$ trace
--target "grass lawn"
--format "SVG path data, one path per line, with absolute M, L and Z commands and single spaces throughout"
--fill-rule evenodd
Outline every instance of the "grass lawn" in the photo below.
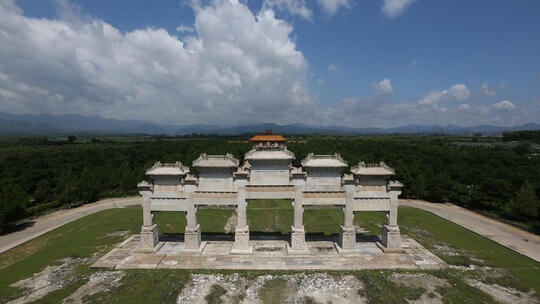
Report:
M 428 212 L 411 208 L 399 208 L 399 222 L 402 233 L 410 236 L 451 265 L 478 265 L 490 270 L 488 275 L 484 272 L 455 269 L 424 272 L 446 279 L 453 287 L 442 287 L 438 290 L 446 303 L 489 303 L 494 302 L 488 295 L 464 282 L 466 277 L 510 287 L 525 291 L 531 289 L 540 294 L 540 264 L 465 229 Z M 141 210 L 136 208 L 106 210 L 75 221 L 0 255 L 0 302 L 6 302 L 19 296 L 23 289 L 8 286 L 43 270 L 46 266 L 62 264 L 59 260 L 68 257 L 88 258 L 96 254 L 102 255 L 130 234 L 138 233 L 142 222 Z M 188 280 L 190 273 L 208 273 L 208 271 L 164 270 L 129 270 L 121 280 L 121 284 L 111 290 L 97 293 L 91 297 L 93 303 L 169 303 L 174 301 Z M 248 220 L 251 231 L 289 233 L 292 220 L 292 205 L 286 201 L 263 201 L 251 201 L 248 206 Z M 393 271 L 351 271 L 367 286 L 371 286 L 378 291 L 364 294 L 372 303 L 404 303 L 405 299 L 417 299 L 422 290 L 393 283 L 389 278 Z M 337 234 L 342 218 L 341 210 L 325 210 L 307 209 L 303 215 L 306 233 Z M 78 265 L 63 288 L 48 294 L 37 303 L 57 303 L 83 285 L 96 270 L 89 269 L 87 264 Z M 225 225 L 234 211 L 218 209 L 203 209 L 198 212 L 198 219 L 204 232 L 223 233 Z M 156 215 L 156 221 L 162 234 L 183 232 L 186 222 L 185 215 L 172 212 L 163 212 Z M 385 218 L 384 213 L 366 212 L 355 215 L 355 224 L 365 229 L 367 234 L 380 234 Z M 267 272 L 238 271 L 241 275 L 250 276 L 262 274 Z M 282 288 L 282 282 L 269 282 L 268 289 Z M 212 294 L 216 295 L 223 291 L 216 287 Z M 380 297 L 387 293 L 386 301 Z M 265 293 L 264 297 L 273 298 Z
M 283 234 L 289 234 L 291 231 L 291 226 L 293 222 L 293 207 L 290 200 L 249 200 L 247 208 L 247 220 L 250 228 L 250 232 L 257 233 L 277 232 Z

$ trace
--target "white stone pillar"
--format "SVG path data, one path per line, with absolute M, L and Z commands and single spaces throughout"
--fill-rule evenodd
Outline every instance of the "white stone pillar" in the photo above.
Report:
M 293 223 L 293 227 L 298 228 L 302 228 L 303 226 L 303 216 L 304 208 L 302 204 L 302 194 L 300 190 L 300 194 L 296 194 L 294 199 L 293 202 L 294 214 Z
M 153 219 L 154 215 L 151 211 L 151 197 L 150 199 L 151 191 L 142 191 L 140 192 L 143 196 L 142 206 L 143 214 L 143 224 L 141 228 L 140 237 L 140 246 L 138 251 L 143 252 L 154 252 L 158 249 L 159 239 L 159 234 L 157 224 L 155 224 Z
M 397 226 L 397 222 L 398 206 L 397 202 L 392 201 L 391 203 L 390 210 L 388 214 L 388 223 L 386 223 L 390 226 Z
M 293 203 L 294 211 L 293 225 L 291 227 L 291 247 L 289 251 L 291 253 L 304 253 L 308 251 L 308 248 L 305 241 L 305 232 L 303 222 L 303 215 L 304 209 L 302 201 L 303 199 L 303 193 L 304 187 L 303 182 L 295 186 L 295 195 Z
M 198 225 L 197 217 L 196 212 L 197 214 L 197 209 L 196 207 L 192 205 L 188 210 L 186 213 L 187 221 L 187 227 L 192 228 L 193 228 L 200 225 Z
M 242 229 L 247 227 L 247 200 L 245 199 L 243 194 L 239 193 L 238 194 L 239 198 L 238 199 L 238 204 L 236 209 L 237 213 L 237 228 L 238 228 Z
M 143 195 L 142 207 L 143 213 L 143 227 L 150 227 L 154 225 L 153 219 L 153 215 L 151 211 L 150 200 L 150 199 L 149 195 Z
M 393 191 L 389 191 L 390 199 L 390 209 L 387 215 L 388 224 L 383 226 L 382 237 L 382 245 L 388 249 L 400 249 L 400 230 L 397 224 L 397 218 L 399 202 L 398 199 L 399 191 Z
M 192 250 L 196 250 L 200 248 L 201 244 L 201 231 L 200 226 L 197 221 L 197 217 L 196 215 L 197 211 L 197 207 L 195 206 L 193 201 L 190 201 L 191 205 L 186 213 L 187 219 L 187 224 L 185 229 L 184 238 L 185 249 Z
M 355 190 L 354 180 L 353 180 L 343 185 L 346 195 L 345 207 L 342 209 L 344 213 L 343 221 L 343 225 L 340 226 L 340 235 L 339 240 L 341 249 L 348 250 L 354 249 L 356 245 L 356 231 L 353 224 L 354 216 L 354 198 L 353 198 Z
M 237 224 L 235 230 L 235 240 L 232 248 L 230 253 L 237 254 L 250 254 L 253 252 L 253 248 L 250 244 L 249 239 L 249 227 L 247 224 L 247 207 L 246 192 L 245 188 L 246 180 L 237 181 Z

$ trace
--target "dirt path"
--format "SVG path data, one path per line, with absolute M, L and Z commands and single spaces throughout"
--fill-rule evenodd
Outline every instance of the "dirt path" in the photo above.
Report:
M 81 206 L 77 208 L 66 210 L 62 210 L 51 213 L 35 219 L 33 225 L 19 231 L 0 236 L 0 253 L 4 252 L 46 233 L 73 221 L 91 214 L 101 211 L 114 208 L 124 208 L 133 205 L 139 205 L 141 201 L 141 197 L 130 197 L 126 198 L 105 199 L 94 203 Z
M 422 209 L 430 212 L 455 223 L 517 252 L 540 262 L 540 236 L 525 231 L 504 223 L 499 222 L 471 211 L 452 204 L 440 204 L 417 200 L 400 200 L 400 205 Z

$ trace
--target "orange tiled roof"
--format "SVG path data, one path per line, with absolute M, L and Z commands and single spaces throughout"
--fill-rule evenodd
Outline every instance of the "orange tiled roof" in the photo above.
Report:
M 263 142 L 272 141 L 286 141 L 287 139 L 280 135 L 256 135 L 249 140 L 254 141 L 265 141 Z

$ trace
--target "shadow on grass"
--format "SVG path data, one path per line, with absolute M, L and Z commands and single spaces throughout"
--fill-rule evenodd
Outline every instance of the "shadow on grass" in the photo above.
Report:
M 9 234 L 11 233 L 20 231 L 28 228 L 34 226 L 35 222 L 36 221 L 27 221 L 17 224 L 13 224 L 2 227 L 0 227 L 0 236 L 3 235 Z
M 182 233 L 164 233 L 159 235 L 159 241 L 162 242 L 184 242 L 184 234 Z
M 531 229 L 530 228 L 531 232 L 532 232 L 537 235 L 540 235 L 540 221 L 533 223 Z
M 357 233 L 356 237 L 356 241 L 357 243 L 376 242 L 380 242 L 382 241 L 380 237 L 376 235 L 368 235 Z
M 263 232 L 255 231 L 250 233 L 250 240 L 257 241 L 290 241 L 290 234 L 282 234 L 274 232 Z M 202 241 L 229 241 L 234 242 L 235 238 L 234 233 L 205 232 L 201 234 Z M 308 242 L 325 241 L 334 242 L 339 242 L 339 234 L 309 233 L 305 233 L 305 240 Z M 159 236 L 160 241 L 167 242 L 184 242 L 184 233 L 164 233 Z M 355 240 L 360 243 L 376 242 L 380 242 L 381 240 L 377 235 L 366 235 L 358 233 Z

